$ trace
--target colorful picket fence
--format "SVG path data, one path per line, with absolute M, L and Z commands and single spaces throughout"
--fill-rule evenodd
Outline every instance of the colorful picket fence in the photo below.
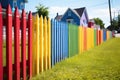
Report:
M 2 9 L 0 5 L 0 58 L 1 56 L 0 65 L 0 80 L 21 80 L 19 79 L 27 80 L 28 78 L 31 79 L 32 75 L 32 33 L 31 35 L 32 31 L 32 16 L 31 12 L 29 13 L 27 21 L 26 20 L 26 14 L 24 10 L 22 12 L 21 19 L 19 13 L 17 8 L 16 8 L 14 13 L 14 17 L 12 16 L 12 12 L 10 6 L 11 5 L 9 5 L 6 11 L 6 16 L 5 20 L 3 20 Z M 3 23 L 5 23 L 4 27 L 6 28 L 6 40 L 5 40 L 3 41 Z M 27 42 L 26 37 L 27 39 L 26 33 L 27 33 L 26 29 L 28 29 L 28 43 Z M 4 45 L 6 43 L 6 49 L 7 50 L 3 49 L 3 43 Z M 3 65 L 3 61 L 6 61 L 6 65 L 4 67 Z M 14 33 L 14 39 L 12 39 L 13 37 L 12 33 Z M 26 45 L 27 43 L 28 45 L 28 50 Z M 20 30 L 21 32 L 21 39 L 20 36 Z M 6 59 L 4 56 L 2 55 L 6 55 Z M 14 27 L 14 32 L 13 30 Z M 2 52 L 7 52 L 5 53 Z M 25 58 L 27 57 L 28 59 Z M 5 41 L 7 42 L 3 42 Z M 14 42 L 14 46 L 13 44 Z M 3 51 L 4 50 L 6 51 Z M 29 53 L 26 53 L 27 52 Z
M 32 69 L 33 71 L 33 75 L 40 74 L 40 72 L 44 72 L 43 71 L 51 68 L 51 24 L 50 19 L 47 20 L 45 16 L 44 20 L 42 16 L 41 15 L 40 19 L 38 15 L 34 16 L 33 15 L 33 19 L 32 34 L 32 39 L 33 43 L 32 41 L 33 48 L 32 53 L 33 53 L 32 55 L 33 59 L 32 57 L 33 60 L 32 61 L 33 65 L 32 63 L 33 69 Z
M 78 39 L 79 47 L 79 53 L 83 53 L 82 52 L 90 49 L 95 47 L 96 46 L 100 45 L 101 44 L 105 41 L 107 40 L 105 39 L 110 40 L 108 39 L 112 38 L 112 32 L 111 31 L 103 30 L 98 30 L 91 28 L 81 27 L 81 26 L 77 29 L 79 29 L 79 36 L 78 34 L 79 41 Z
M 60 22 L 55 20 L 51 20 L 51 27 L 52 31 L 51 29 L 52 39 L 52 43 L 51 41 L 52 45 L 51 47 L 52 53 L 51 52 L 52 61 L 51 59 L 52 65 L 53 66 L 57 63 L 68 57 L 68 27 L 67 23 Z
M 51 68 L 57 63 L 65 59 L 76 55 L 92 48 L 99 45 L 105 41 L 110 39 L 111 37 L 112 39 L 112 32 L 105 30 L 99 30 L 91 28 L 84 27 L 66 23 L 54 20 L 53 19 L 51 20 L 48 18 L 40 16 L 40 18 L 38 15 L 32 16 L 31 11 L 28 16 L 27 18 L 25 11 L 23 9 L 21 16 L 21 18 L 17 8 L 15 10 L 14 15 L 14 17 L 12 13 L 9 5 L 6 11 L 6 16 L 4 21 L 2 15 L 2 9 L 0 5 L 0 8 L 0 55 L 0 80 L 29 80 L 34 76 L 39 74 Z M 3 27 L 7 28 L 6 29 L 6 42 L 3 38 Z M 7 64 L 3 66 L 4 62 Z M 6 46 L 2 46 L 6 43 Z M 4 56 L 6 53 L 6 59 Z M 13 31 L 14 35 L 14 37 L 12 34 Z M 14 39 L 12 39 L 13 36 Z

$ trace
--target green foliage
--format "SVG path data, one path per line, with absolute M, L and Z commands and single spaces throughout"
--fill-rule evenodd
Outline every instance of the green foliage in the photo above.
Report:
M 39 75 L 35 76 L 32 80 L 120 80 L 120 38 L 115 38 L 111 39 L 106 42 L 105 42 L 99 46 L 95 47 L 95 48 L 80 54 L 65 60 L 61 62 L 56 64 L 52 69 L 45 71 Z
M 44 18 L 46 16 L 48 18 L 49 13 L 48 9 L 50 8 L 43 6 L 45 5 L 39 4 L 40 5 L 36 6 L 37 12 L 39 15 L 40 17 L 42 15 Z
M 100 25 L 100 28 L 103 29 L 105 24 L 103 22 L 100 18 L 94 18 L 95 24 Z
M 108 29 L 112 31 L 113 30 L 117 30 L 117 32 L 120 27 L 120 15 L 118 15 L 118 17 L 113 19 L 112 22 L 112 26 L 109 26 Z
M 118 15 L 118 27 L 120 27 L 120 15 Z

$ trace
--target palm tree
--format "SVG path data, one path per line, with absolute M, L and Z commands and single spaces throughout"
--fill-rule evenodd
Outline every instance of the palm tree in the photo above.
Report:
M 44 18 L 46 16 L 48 18 L 49 13 L 48 9 L 50 8 L 43 6 L 45 5 L 39 4 L 40 5 L 36 6 L 37 12 L 40 17 L 42 15 Z

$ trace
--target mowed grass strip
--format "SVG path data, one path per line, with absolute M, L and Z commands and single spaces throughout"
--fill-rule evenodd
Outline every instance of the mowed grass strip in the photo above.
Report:
M 42 73 L 41 74 L 34 77 L 33 78 L 32 80 L 120 80 L 120 38 L 114 38 L 105 42 L 99 46 L 97 46 L 93 49 L 90 49 L 90 50 L 75 56 L 65 60 L 61 62 L 56 64 L 53 68 Z

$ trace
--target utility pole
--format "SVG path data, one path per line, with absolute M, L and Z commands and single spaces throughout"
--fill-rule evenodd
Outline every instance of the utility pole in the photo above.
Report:
M 111 27 L 112 25 L 112 20 L 111 9 L 111 4 L 110 0 L 108 0 L 109 8 L 110 19 Z

